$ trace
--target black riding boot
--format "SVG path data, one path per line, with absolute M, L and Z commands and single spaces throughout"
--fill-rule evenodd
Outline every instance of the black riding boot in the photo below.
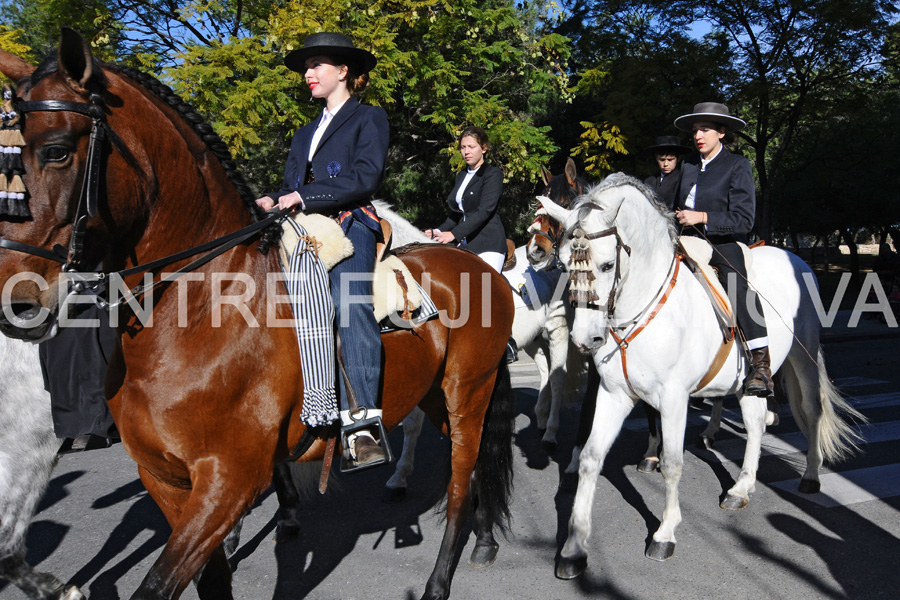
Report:
M 745 395 L 752 395 L 760 397 L 767 397 L 773 393 L 772 384 L 772 374 L 770 368 L 770 359 L 768 346 L 752 350 L 750 351 L 750 370 L 744 382 L 744 391 Z

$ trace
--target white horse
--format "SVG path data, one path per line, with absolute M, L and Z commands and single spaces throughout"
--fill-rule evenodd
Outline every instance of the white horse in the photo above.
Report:
M 606 456 L 627 415 L 641 398 L 660 412 L 664 443 L 660 466 L 666 485 L 666 503 L 662 519 L 645 556 L 662 561 L 674 555 L 676 526 L 682 521 L 677 489 L 683 466 L 683 446 L 689 395 L 711 397 L 737 394 L 748 438 L 741 473 L 721 505 L 725 509 L 745 508 L 754 489 L 766 414 L 766 399 L 740 395 L 747 362 L 737 344 L 732 345 L 720 369 L 710 369 L 724 340 L 711 304 L 697 279 L 679 265 L 675 251 L 676 236 L 671 213 L 653 199 L 651 191 L 634 178 L 616 173 L 582 197 L 570 211 L 545 200 L 546 211 L 565 225 L 560 257 L 576 272 L 570 285 L 593 298 L 576 306 L 572 332 L 573 341 L 592 356 L 601 378 L 592 430 L 580 457 L 579 480 L 567 538 L 556 573 L 559 578 L 575 578 L 586 568 L 592 504 L 597 478 Z M 837 413 L 863 420 L 842 398 L 829 380 L 819 344 L 820 325 L 809 286 L 815 279 L 809 267 L 794 255 L 777 248 L 765 246 L 752 250 L 748 273 L 750 284 L 759 292 L 767 325 L 773 371 L 780 370 L 786 396 L 799 427 L 808 439 L 807 467 L 800 484 L 800 492 L 813 493 L 820 489 L 818 472 L 824 460 L 836 461 L 855 449 L 858 435 Z
M 45 391 L 39 361 L 37 345 L 0 335 L 0 455 L 0 576 L 20 588 L 29 598 L 37 600 L 75 600 L 85 598 L 76 586 L 67 586 L 51 574 L 35 571 L 25 560 L 25 537 L 39 502 L 49 484 L 51 474 L 57 462 L 57 453 L 62 441 L 55 436 L 52 422 L 49 393 Z
M 557 286 L 566 273 L 559 270 L 536 271 L 528 267 L 524 246 L 516 249 L 516 267 L 503 273 L 515 291 L 516 308 L 512 336 L 518 347 L 526 352 L 534 361 L 540 378 L 538 399 L 535 406 L 536 425 L 543 433 L 541 446 L 550 454 L 556 449 L 561 406 L 571 387 L 567 380 L 569 351 L 569 335 L 567 307 Z M 404 435 L 403 448 L 394 473 L 387 483 L 389 498 L 398 500 L 405 493 L 408 477 L 413 472 L 415 446 L 424 422 L 424 413 L 416 408 L 402 423 Z M 389 204 L 376 200 L 375 205 L 378 214 L 390 224 L 392 229 L 392 246 L 397 247 L 412 243 L 434 243 L 428 236 L 390 208 Z

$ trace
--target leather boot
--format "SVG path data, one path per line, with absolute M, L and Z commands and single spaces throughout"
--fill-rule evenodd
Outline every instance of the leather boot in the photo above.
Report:
M 368 435 L 362 434 L 357 436 L 352 443 L 353 455 L 357 467 L 374 466 L 386 462 L 387 458 L 384 451 L 373 438 Z
M 764 347 L 756 349 L 750 351 L 750 371 L 744 382 L 744 394 L 762 397 L 766 397 L 773 393 L 772 384 L 772 374 L 770 368 L 770 359 L 768 347 Z

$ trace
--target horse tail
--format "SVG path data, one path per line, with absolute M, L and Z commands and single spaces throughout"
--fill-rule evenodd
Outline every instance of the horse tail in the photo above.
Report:
M 512 437 L 515 408 L 509 370 L 505 358 L 500 362 L 489 406 L 484 419 L 478 457 L 473 475 L 476 493 L 476 501 L 479 509 L 484 510 L 488 518 L 487 522 L 499 526 L 501 531 L 507 531 L 510 519 L 510 498 L 512 489 L 513 463 Z
M 819 423 L 819 437 L 821 450 L 825 460 L 833 464 L 848 457 L 859 450 L 859 443 L 863 441 L 863 437 L 859 432 L 848 420 L 849 419 L 857 423 L 867 423 L 867 419 L 847 402 L 832 382 L 826 371 L 823 352 L 820 346 L 818 353 L 817 360 L 820 400 L 822 412 L 822 417 Z

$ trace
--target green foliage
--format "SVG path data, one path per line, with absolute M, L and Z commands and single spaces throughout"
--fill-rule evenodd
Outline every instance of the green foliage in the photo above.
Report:
M 584 170 L 589 177 L 600 178 L 612 172 L 611 160 L 614 154 L 624 155 L 628 153 L 625 146 L 626 140 L 618 127 L 607 122 L 600 123 L 580 122 L 584 130 L 581 136 L 581 143 L 571 150 L 573 156 L 583 156 Z

